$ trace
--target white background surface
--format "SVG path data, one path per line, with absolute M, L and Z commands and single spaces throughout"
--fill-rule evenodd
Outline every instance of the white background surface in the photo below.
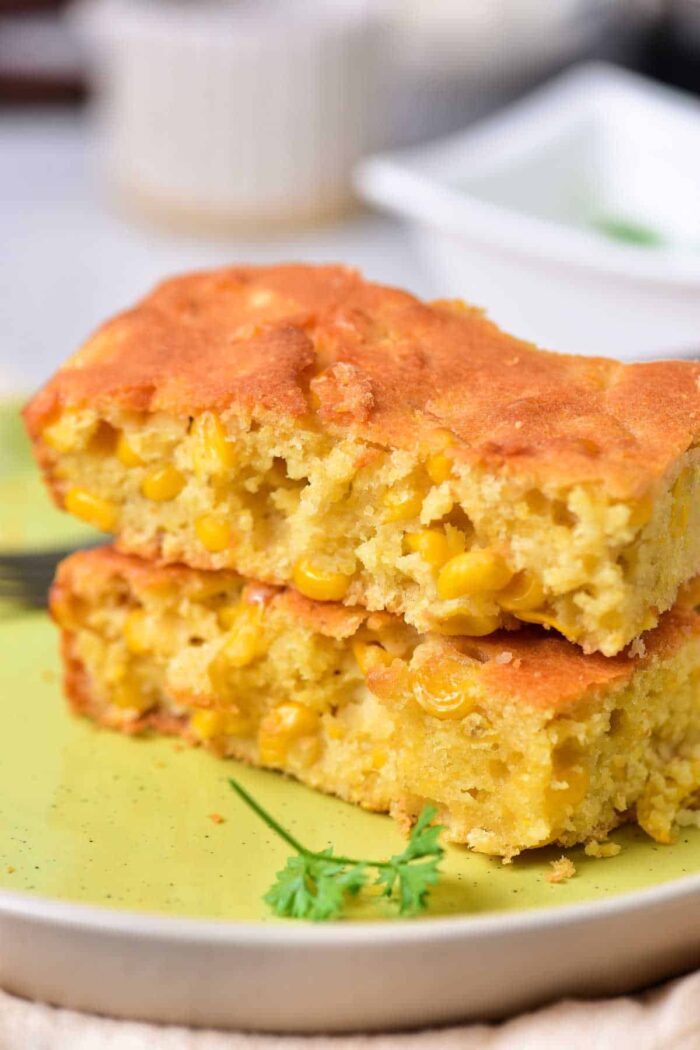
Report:
M 360 267 L 369 277 L 408 288 L 421 295 L 438 294 L 423 274 L 404 231 L 398 224 L 363 212 L 334 227 L 254 241 L 223 238 L 219 241 L 169 236 L 128 220 L 103 199 L 90 154 L 88 129 L 83 118 L 57 111 L 0 115 L 0 385 L 28 390 L 39 384 L 103 319 L 132 303 L 161 277 L 185 270 L 236 262 L 259 262 L 283 260 L 340 261 Z

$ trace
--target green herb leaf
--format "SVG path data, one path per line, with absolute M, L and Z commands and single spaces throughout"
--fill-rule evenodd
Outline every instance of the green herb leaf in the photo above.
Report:
M 383 887 L 382 895 L 389 897 L 398 895 L 400 914 L 409 914 L 424 910 L 430 886 L 439 880 L 438 866 L 445 850 L 439 845 L 439 836 L 442 829 L 440 825 L 430 825 L 437 812 L 433 806 L 426 806 L 421 813 L 412 831 L 408 844 L 402 853 L 394 856 L 390 860 L 379 872 L 375 883 Z M 411 863 L 428 856 L 429 860 L 421 864 Z
M 658 247 L 664 244 L 664 238 L 656 229 L 625 220 L 607 216 L 601 216 L 594 223 L 598 230 L 605 234 L 610 238 L 633 245 L 643 247 Z
M 425 909 L 430 886 L 438 882 L 439 878 L 438 864 L 441 858 L 437 857 L 421 864 L 403 864 L 399 870 L 399 910 L 401 914 L 414 914 Z
M 296 851 L 276 875 L 275 881 L 263 898 L 277 916 L 323 921 L 341 916 L 348 896 L 356 896 L 368 884 L 370 868 L 378 872 L 374 884 L 383 888 L 380 896 L 396 900 L 400 915 L 416 914 L 426 908 L 430 887 L 440 880 L 439 864 L 445 852 L 438 842 L 443 826 L 431 824 L 437 812 L 433 806 L 426 806 L 419 816 L 404 850 L 387 861 L 377 861 L 334 856 L 332 846 L 320 851 L 309 850 L 276 821 L 237 781 L 229 779 L 230 786 L 248 806 L 277 834 Z
M 438 813 L 435 807 L 427 805 L 422 810 L 413 828 L 407 845 L 403 852 L 397 857 L 392 858 L 393 861 L 409 861 L 413 859 L 435 854 L 439 858 L 443 856 L 444 850 L 439 843 L 439 837 L 443 827 L 439 825 L 433 825 L 432 821 Z
M 366 884 L 368 876 L 367 868 L 367 864 L 360 862 L 345 870 L 338 877 L 338 881 L 351 896 L 356 896 Z
M 263 898 L 277 915 L 309 919 L 317 921 L 336 917 L 342 912 L 344 901 L 344 887 L 337 877 L 343 870 L 342 866 L 336 865 L 327 860 L 305 855 L 290 856 L 284 868 L 277 873 L 275 882 Z

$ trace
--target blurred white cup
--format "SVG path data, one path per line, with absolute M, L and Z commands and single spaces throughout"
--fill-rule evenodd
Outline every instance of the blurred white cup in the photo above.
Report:
M 280 0 L 189 2 L 185 0 L 80 0 L 72 9 L 73 20 L 86 44 L 103 171 L 119 197 L 153 216 L 173 224 L 210 230 L 306 224 L 329 218 L 345 210 L 352 197 L 351 174 L 354 163 L 375 144 L 382 90 L 378 82 L 381 24 L 365 0 Z

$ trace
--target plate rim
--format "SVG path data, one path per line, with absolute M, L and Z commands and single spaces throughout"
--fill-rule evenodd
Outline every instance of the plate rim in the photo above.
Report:
M 406 919 L 335 921 L 324 924 L 301 920 L 293 922 L 189 917 L 164 915 L 132 909 L 114 909 L 101 905 L 69 901 L 0 888 L 0 920 L 9 919 L 62 926 L 85 933 L 99 933 L 165 941 L 171 943 L 215 943 L 226 947 L 301 948 L 330 943 L 338 947 L 401 941 L 422 942 L 437 938 L 449 940 L 476 939 L 491 935 L 509 935 L 532 932 L 562 925 L 577 925 L 619 914 L 641 912 L 651 907 L 680 902 L 700 895 L 700 872 L 665 881 L 660 885 L 622 892 L 603 899 L 552 906 L 535 907 L 520 911 L 490 912 L 474 915 L 465 914 Z

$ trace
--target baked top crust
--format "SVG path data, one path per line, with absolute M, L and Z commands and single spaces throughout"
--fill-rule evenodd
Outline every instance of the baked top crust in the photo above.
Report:
M 455 302 L 423 303 L 410 294 L 367 281 L 356 271 L 342 266 L 239 266 L 182 276 L 164 282 L 136 306 L 104 324 L 31 401 L 24 414 L 33 439 L 63 406 L 194 415 L 206 410 L 270 413 L 302 420 L 315 414 L 332 434 L 352 433 L 385 447 L 412 448 L 437 428 L 448 428 L 457 440 L 450 453 L 456 458 L 499 472 L 526 474 L 536 483 L 603 485 L 610 497 L 624 499 L 642 495 L 700 435 L 700 362 L 671 361 L 626 365 L 609 359 L 552 354 L 503 333 L 476 308 Z
M 591 692 L 623 685 L 652 660 L 669 658 L 683 645 L 700 634 L 700 614 L 679 604 L 661 618 L 657 627 L 644 635 L 643 644 L 608 658 L 599 653 L 587 654 L 555 633 L 528 626 L 516 631 L 500 631 L 483 638 L 450 637 L 436 634 L 415 635 L 416 643 L 430 641 L 433 647 L 425 666 L 438 677 L 446 661 L 478 662 L 480 681 L 488 695 L 506 703 L 563 713 L 587 701 Z M 52 605 L 60 600 L 61 593 L 85 598 L 89 604 L 101 604 L 101 598 L 111 586 L 137 592 L 171 588 L 180 595 L 206 593 L 209 585 L 222 590 L 239 585 L 245 587 L 244 599 L 276 606 L 286 617 L 302 624 L 307 630 L 340 640 L 349 640 L 365 624 L 377 633 L 402 624 L 399 619 L 387 613 L 374 613 L 329 602 L 315 602 L 288 588 L 273 588 L 225 571 L 209 572 L 176 565 L 162 566 L 120 553 L 109 546 L 76 552 L 60 564 L 52 594 Z M 369 686 L 379 695 L 392 696 L 400 687 L 401 663 L 395 663 L 371 675 Z

